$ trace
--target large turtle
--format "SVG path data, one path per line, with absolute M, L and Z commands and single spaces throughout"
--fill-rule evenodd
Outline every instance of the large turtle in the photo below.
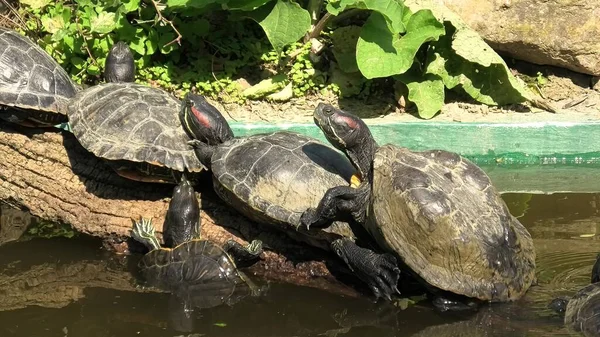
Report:
M 578 291 L 570 298 L 561 297 L 552 301 L 548 306 L 559 313 L 564 313 L 564 322 L 568 330 L 572 332 L 581 333 L 585 336 L 600 336 L 600 255 L 598 255 L 592 270 L 591 284 L 584 287 Z
M 184 98 L 180 115 L 183 125 L 193 139 L 192 143 L 201 162 L 212 170 L 214 190 L 228 204 L 247 217 L 259 223 L 273 226 L 294 239 L 328 251 L 336 248 L 339 240 L 343 238 L 354 240 L 359 233 L 355 233 L 346 221 L 338 221 L 325 231 L 319 230 L 308 231 L 299 227 L 301 213 L 309 207 L 315 207 L 328 189 L 340 185 L 350 185 L 356 171 L 344 156 L 329 146 L 315 139 L 296 133 L 284 131 L 260 134 L 243 137 L 234 137 L 232 130 L 221 113 L 201 96 L 189 94 Z
M 354 219 L 365 227 L 383 250 L 398 257 L 403 264 L 438 297 L 434 302 L 441 309 L 455 308 L 462 303 L 443 298 L 457 293 L 460 299 L 492 301 L 509 301 L 518 299 L 528 290 L 535 277 L 535 253 L 532 238 L 524 226 L 512 215 L 484 172 L 471 162 L 455 153 L 437 150 L 417 152 L 391 145 L 378 146 L 365 123 L 358 117 L 321 102 L 314 111 L 314 121 L 334 146 L 345 153 L 360 173 L 361 183 L 358 188 L 340 186 L 329 189 L 317 207 L 306 211 L 301 218 L 302 226 L 327 227 L 332 220 L 351 214 Z M 347 261 L 353 263 L 355 273 L 369 285 L 376 296 L 396 292 L 394 281 L 381 285 L 381 279 L 390 280 L 388 266 L 382 266 L 380 260 L 356 254 L 356 245 L 345 239 L 337 251 Z
M 127 178 L 140 181 L 174 183 L 173 171 L 182 172 L 199 172 L 205 169 L 187 143 L 190 139 L 182 127 L 178 117 L 181 102 L 169 93 L 161 89 L 133 83 L 107 83 L 91 87 L 80 92 L 70 102 L 68 108 L 69 122 L 73 133 L 83 147 L 98 157 L 105 159 L 119 174 Z
M 150 250 L 140 261 L 139 266 L 148 284 L 158 288 L 170 290 L 197 284 L 209 284 L 215 282 L 223 282 L 235 285 L 243 283 L 253 286 L 245 275 L 236 268 L 238 263 L 246 264 L 256 261 L 262 252 L 262 241 L 254 240 L 246 247 L 233 240 L 228 240 L 223 248 L 208 240 L 200 239 L 200 210 L 193 187 L 183 174 L 181 181 L 174 189 L 163 227 L 165 247 L 161 246 L 154 233 L 155 230 L 150 219 L 143 219 L 135 222 L 131 237 L 142 243 Z
M 77 86 L 61 66 L 39 46 L 26 37 L 12 30 L 0 27 L 0 119 L 27 126 L 50 126 L 67 121 L 66 108 L 69 101 L 77 92 Z

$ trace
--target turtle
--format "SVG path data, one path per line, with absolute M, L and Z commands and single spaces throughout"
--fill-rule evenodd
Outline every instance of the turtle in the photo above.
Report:
M 348 160 L 338 151 L 316 139 L 297 133 L 286 131 L 256 134 L 242 137 L 235 137 L 224 116 L 202 96 L 189 93 L 184 98 L 180 114 L 180 118 L 185 129 L 193 139 L 190 143 L 200 160 L 212 173 L 214 189 L 217 195 L 231 207 L 250 219 L 286 235 L 292 239 L 327 252 L 335 249 L 337 241 L 342 238 L 356 240 L 361 238 L 346 221 L 338 221 L 326 230 L 310 231 L 299 229 L 299 222 L 302 211 L 312 206 L 316 206 L 327 189 L 342 184 L 356 184 L 355 170 Z
M 550 308 L 559 313 L 564 313 L 564 323 L 569 331 L 583 334 L 585 336 L 600 336 L 600 255 L 598 255 L 595 263 L 592 269 L 592 275 L 591 279 L 592 283 L 582 288 L 574 294 L 571 298 L 563 297 L 554 299 L 549 305 Z
M 128 45 L 122 41 L 117 41 L 111 48 L 105 62 L 105 69 L 104 73 L 105 81 L 110 83 L 123 82 L 134 82 L 135 76 L 135 65 L 132 53 Z
M 161 246 L 155 234 L 155 229 L 151 219 L 142 218 L 135 222 L 131 234 L 135 240 L 145 245 L 149 250 L 140 261 L 138 265 L 148 285 L 161 289 L 176 291 L 202 285 L 209 285 L 217 283 L 233 287 L 243 283 L 253 289 L 257 287 L 238 269 L 238 265 L 246 266 L 258 261 L 262 252 L 262 244 L 261 240 L 255 240 L 245 246 L 231 239 L 222 247 L 209 240 L 201 239 L 200 234 L 201 219 L 199 206 L 194 189 L 184 174 L 180 182 L 174 189 L 163 227 L 165 247 Z
M 205 168 L 187 143 L 190 139 L 184 130 L 178 118 L 181 102 L 171 94 L 162 89 L 134 83 L 119 82 L 99 84 L 81 91 L 70 101 L 67 111 L 72 132 L 81 145 L 96 156 L 102 158 L 120 175 L 126 178 L 143 182 L 176 183 L 176 173 L 197 173 L 203 171 Z
M 318 103 L 313 115 L 315 123 L 333 146 L 346 154 L 359 173 L 361 183 L 356 189 L 343 185 L 329 189 L 317 207 L 308 209 L 301 215 L 301 227 L 326 228 L 332 221 L 349 215 L 369 232 L 383 254 L 391 254 L 397 258 L 399 266 L 423 285 L 434 298 L 433 304 L 440 310 L 472 308 L 483 302 L 506 302 L 519 299 L 535 281 L 535 252 L 532 237 L 525 227 L 513 216 L 483 170 L 459 154 L 441 150 L 431 150 L 416 152 L 390 144 L 379 146 L 362 118 L 325 103 Z M 389 296 L 397 292 L 396 282 L 389 275 L 389 266 L 371 255 L 356 254 L 356 243 L 343 239 L 337 252 L 352 265 L 356 274 L 369 285 L 375 296 Z
M 77 86 L 62 67 L 40 47 L 28 38 L 13 30 L 0 27 L 0 119 L 25 126 L 34 127 L 56 125 L 67 121 L 66 108 L 69 101 L 77 93 Z

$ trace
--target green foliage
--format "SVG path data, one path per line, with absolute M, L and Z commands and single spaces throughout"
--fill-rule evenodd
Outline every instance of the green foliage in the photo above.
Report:
M 26 19 L 27 29 L 41 31 L 39 43 L 80 83 L 93 84 L 100 82 L 107 53 L 115 41 L 125 41 L 135 53 L 138 82 L 160 86 L 179 95 L 191 90 L 223 100 L 241 103 L 248 99 L 268 99 L 282 101 L 328 90 L 344 95 L 364 95 L 371 79 L 393 77 L 408 89 L 407 99 L 415 104 L 421 118 L 432 118 L 443 106 L 446 89 L 460 89 L 484 104 L 505 104 L 531 100 L 532 96 L 512 75 L 502 60 L 479 36 L 443 5 L 429 0 L 323 0 L 318 7 L 319 0 L 148 0 L 23 0 L 21 12 Z M 340 25 L 330 17 L 360 12 L 369 14 L 364 18 L 355 20 L 348 26 Z M 311 49 L 314 38 L 332 51 L 318 56 Z M 238 82 L 241 77 L 255 85 L 243 90 Z
M 44 220 L 40 220 L 37 222 L 27 230 L 27 237 L 52 238 L 61 237 L 70 238 L 74 237 L 77 233 L 70 225 L 61 223 L 55 223 L 48 221 Z

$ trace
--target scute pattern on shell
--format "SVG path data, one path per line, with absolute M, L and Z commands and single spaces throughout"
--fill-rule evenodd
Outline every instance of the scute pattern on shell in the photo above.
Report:
M 197 158 L 193 150 L 187 143 L 190 139 L 181 125 L 178 115 L 181 104 L 179 100 L 163 90 L 133 83 L 108 83 L 95 86 L 82 91 L 73 99 L 68 108 L 69 121 L 74 134 L 81 144 L 96 156 L 111 160 L 126 160 L 136 162 L 145 162 L 159 166 L 164 166 L 179 171 L 186 169 L 191 172 L 201 171 L 204 167 Z
M 164 248 L 152 251 L 145 255 L 140 262 L 141 269 L 147 281 L 152 285 L 161 288 L 168 288 L 182 284 L 195 284 L 193 285 L 227 282 L 234 284 L 242 283 L 243 279 L 239 276 L 235 264 L 229 255 L 219 246 L 209 240 L 193 240 L 184 243 L 172 249 Z
M 212 159 L 212 171 L 217 180 L 251 207 L 267 215 L 276 221 L 298 225 L 301 214 L 309 207 L 315 207 L 328 189 L 335 186 L 348 184 L 353 168 L 341 154 L 315 140 L 296 133 L 282 131 L 273 133 L 256 135 L 234 139 L 218 147 Z
M 77 89 L 64 69 L 43 50 L 29 39 L 14 31 L 0 27 L 0 104 L 8 106 L 15 106 L 21 108 L 54 112 L 65 115 L 69 99 L 76 95 Z
M 506 205 L 491 183 L 487 175 L 476 165 L 454 153 L 439 151 L 414 152 L 391 145 L 385 145 L 378 149 L 375 156 L 371 204 L 366 226 L 379 244 L 394 252 L 414 271 L 429 284 L 441 289 L 483 300 L 500 301 L 514 300 L 522 296 L 533 282 L 535 275 L 535 253 L 531 236 L 521 223 L 510 214 Z
M 579 290 L 570 300 L 567 305 L 565 313 L 565 324 L 570 331 L 582 333 L 586 336 L 596 336 L 600 335 L 600 283 L 593 283 Z

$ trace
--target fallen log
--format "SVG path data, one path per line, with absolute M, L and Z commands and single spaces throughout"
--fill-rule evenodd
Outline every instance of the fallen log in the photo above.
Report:
M 150 184 L 133 181 L 120 177 L 102 161 L 84 149 L 70 132 L 49 129 L 44 130 L 24 128 L 3 124 L 0 128 L 0 200 L 17 207 L 23 207 L 39 218 L 71 225 L 76 231 L 102 238 L 110 247 L 125 252 L 140 248 L 130 237 L 132 218 L 146 217 L 154 219 L 159 236 L 173 186 L 164 184 Z M 243 243 L 248 239 L 261 239 L 267 248 L 262 261 L 250 268 L 249 273 L 266 279 L 320 288 L 347 295 L 356 295 L 356 291 L 336 279 L 331 273 L 344 272 L 344 267 L 333 257 L 325 252 L 291 240 L 285 234 L 267 230 L 243 217 L 223 204 L 213 192 L 209 174 L 206 174 L 206 182 L 197 188 L 202 210 L 202 237 L 221 244 L 231 238 Z

